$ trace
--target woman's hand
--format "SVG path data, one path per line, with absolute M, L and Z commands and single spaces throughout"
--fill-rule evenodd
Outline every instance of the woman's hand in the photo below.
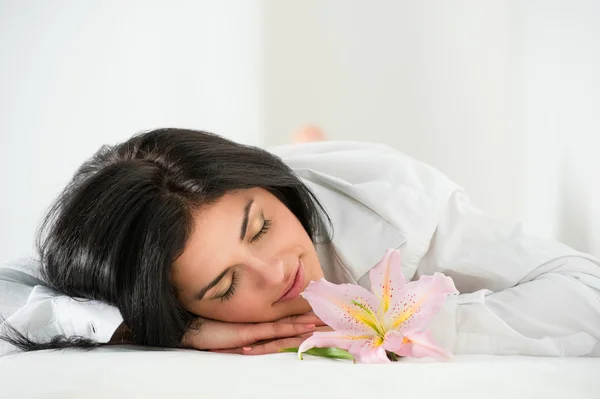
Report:
M 227 349 L 211 350 L 211 352 L 236 354 L 251 355 L 259 355 L 277 353 L 279 350 L 287 348 L 296 348 L 300 346 L 302 342 L 311 336 L 316 331 L 334 331 L 331 327 L 324 325 L 315 328 L 313 331 L 301 334 L 297 336 L 279 339 L 265 340 L 261 341 L 249 346 Z
M 310 312 L 302 315 L 290 316 L 270 323 L 233 323 L 210 320 L 202 320 L 200 330 L 190 329 L 182 341 L 184 347 L 224 353 L 257 354 L 276 353 L 279 349 L 284 348 L 298 346 L 316 330 L 320 329 L 325 325 L 314 313 Z

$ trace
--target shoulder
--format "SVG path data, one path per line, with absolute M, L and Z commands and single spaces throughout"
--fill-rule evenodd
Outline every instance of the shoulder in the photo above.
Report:
M 332 175 L 347 175 L 355 171 L 365 171 L 364 165 L 371 165 L 366 171 L 372 170 L 374 166 L 382 161 L 382 157 L 398 161 L 406 155 L 385 144 L 366 142 L 334 141 L 288 145 L 267 149 L 272 153 L 280 158 L 289 166 L 295 170 L 309 169 L 326 172 Z
M 343 186 L 349 187 L 361 185 L 362 189 L 398 191 L 399 186 L 405 191 L 415 190 L 423 194 L 428 194 L 434 197 L 439 195 L 444 196 L 450 191 L 457 189 L 458 185 L 437 169 L 385 144 L 369 142 L 343 141 L 328 141 L 275 147 L 268 150 L 279 157 L 291 168 L 304 179 L 327 186 L 333 185 L 338 190 Z
M 386 249 L 402 247 L 406 276 L 409 280 L 427 249 L 440 215 L 452 192 L 461 188 L 435 168 L 417 160 L 385 144 L 362 142 L 320 142 L 279 147 L 271 150 L 297 173 L 317 197 L 331 217 L 334 229 L 333 246 L 338 257 L 357 281 L 384 255 Z

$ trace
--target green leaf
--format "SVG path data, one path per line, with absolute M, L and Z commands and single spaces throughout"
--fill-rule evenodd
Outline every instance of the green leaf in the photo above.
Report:
M 297 347 L 293 347 L 295 348 L 287 348 L 279 349 L 278 352 L 290 352 L 297 353 L 299 348 Z
M 345 350 L 336 347 L 318 348 L 314 347 L 302 353 L 305 354 L 323 357 L 329 358 L 353 360 L 354 364 L 356 362 L 353 356 Z M 288 348 L 280 349 L 279 352 L 292 352 L 297 353 L 299 348 Z

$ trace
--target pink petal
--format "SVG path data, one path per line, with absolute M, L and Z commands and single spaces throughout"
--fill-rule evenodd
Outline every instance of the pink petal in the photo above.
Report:
M 329 332 L 317 332 L 313 333 L 311 337 L 302 342 L 299 348 L 298 352 L 299 354 L 308 350 L 314 347 L 335 347 L 346 350 L 353 344 L 356 340 L 348 336 L 335 331 Z
M 312 336 L 303 342 L 300 346 L 298 351 L 299 355 L 314 347 L 335 347 L 346 350 L 354 357 L 356 362 L 363 363 L 388 363 L 390 362 L 381 343 L 381 339 L 377 336 L 362 338 L 357 338 L 341 334 L 337 332 L 315 332 Z
M 432 276 L 422 276 L 418 281 L 408 282 L 399 293 L 398 297 L 394 296 L 392 306 L 385 315 L 386 323 L 388 329 L 398 329 L 405 334 L 410 331 L 419 331 L 424 329 L 432 318 L 442 307 L 448 295 L 458 293 L 455 287 L 452 279 L 440 273 L 436 273 Z
M 349 353 L 354 356 L 356 362 L 361 363 L 391 363 L 387 356 L 383 345 L 375 343 L 378 337 L 373 339 L 357 342 L 351 346 L 348 350 Z
M 431 357 L 439 359 L 449 359 L 450 355 L 448 351 L 434 343 L 430 331 L 406 333 L 408 335 L 403 335 L 396 330 L 386 334 L 384 345 L 385 350 L 393 352 L 400 356 L 407 357 L 421 358 L 422 357 Z
M 400 345 L 397 349 L 392 352 L 396 353 L 398 356 L 407 357 L 415 357 L 413 354 L 413 345 L 409 343 L 405 343 L 405 344 Z
M 450 358 L 450 353 L 446 350 L 438 345 L 434 342 L 430 331 L 425 331 L 423 332 L 417 332 L 407 333 L 406 337 L 410 343 L 412 352 L 411 356 L 415 358 L 430 357 L 438 359 L 446 360 Z M 397 352 L 398 355 L 404 356 Z
M 406 339 L 403 333 L 399 330 L 392 330 L 387 332 L 385 336 L 383 345 L 386 351 L 395 352 L 405 345 L 406 345 Z
M 365 335 L 370 336 L 377 332 L 380 322 L 376 317 L 378 302 L 372 293 L 360 286 L 351 284 L 333 284 L 323 279 L 311 282 L 301 295 L 307 300 L 315 313 L 321 320 L 338 332 L 347 335 L 361 336 Z M 356 305 L 356 303 L 362 304 L 364 309 Z
M 399 250 L 388 249 L 382 260 L 376 266 L 371 269 L 370 273 L 371 290 L 376 297 L 380 298 L 381 302 L 381 309 L 384 313 L 390 308 L 393 301 L 394 294 L 398 295 L 405 284 L 405 278 L 401 269 L 401 255 Z

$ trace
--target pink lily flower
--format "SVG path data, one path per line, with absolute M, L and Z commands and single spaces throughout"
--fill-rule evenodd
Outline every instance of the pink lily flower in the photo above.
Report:
M 458 293 L 452 279 L 440 273 L 436 273 L 432 276 L 421 276 L 419 280 L 406 283 L 401 270 L 401 259 L 400 252 L 396 250 L 388 250 L 383 258 L 370 272 L 371 292 L 360 286 L 352 284 L 334 284 L 323 279 L 311 282 L 301 295 L 308 301 L 316 315 L 335 330 L 331 332 L 316 332 L 301 344 L 298 350 L 298 356 L 302 359 L 302 353 L 314 347 L 337 347 L 348 351 L 358 363 L 390 363 L 386 351 L 395 353 L 400 356 L 419 357 L 449 358 L 449 353 L 436 345 L 426 327 L 430 320 L 442 307 L 448 295 Z

